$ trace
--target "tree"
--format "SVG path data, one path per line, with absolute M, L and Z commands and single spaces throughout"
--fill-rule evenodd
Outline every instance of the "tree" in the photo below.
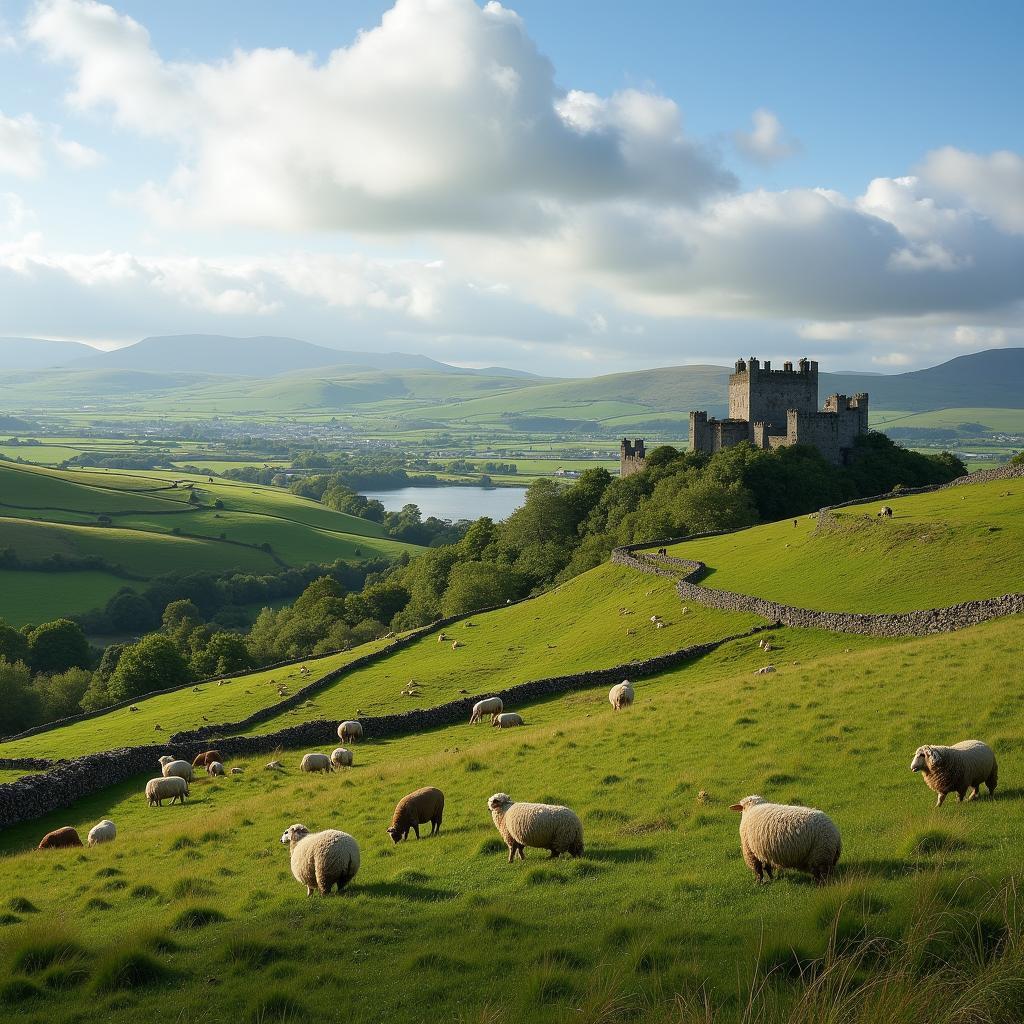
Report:
M 191 660 L 191 667 L 194 675 L 201 677 L 230 674 L 247 671 L 255 667 L 255 661 L 246 646 L 244 638 L 239 634 L 226 631 L 221 631 L 214 634 L 203 648 L 195 653 Z
M 201 613 L 195 604 L 191 600 L 184 599 L 173 601 L 166 605 L 162 618 L 162 629 L 166 632 L 175 634 L 181 631 L 189 631 L 203 621 Z
M 0 658 L 5 658 L 9 663 L 22 662 L 28 663 L 29 658 L 29 641 L 25 634 L 6 623 L 0 622 Z
M 73 667 L 85 667 L 90 664 L 91 654 L 88 642 L 81 627 L 70 619 L 62 618 L 37 626 L 29 635 L 29 663 L 35 672 L 59 673 Z
M 107 603 L 105 610 L 109 625 L 114 632 L 125 633 L 143 633 L 157 627 L 158 619 L 150 603 L 130 589 L 125 588 L 111 598 Z
M 445 615 L 459 615 L 482 608 L 500 605 L 515 596 L 516 590 L 514 575 L 507 565 L 494 562 L 461 562 L 453 568 L 442 602 L 442 610 Z
M 37 723 L 40 717 L 40 697 L 31 685 L 31 672 L 23 662 L 12 663 L 0 657 L 0 735 L 9 735 L 17 733 Z
M 43 721 L 53 721 L 78 714 L 81 709 L 81 703 L 92 681 L 92 673 L 83 668 L 71 668 L 64 672 L 48 676 L 41 673 L 35 677 L 34 686 L 41 702 L 42 717 Z
M 101 679 L 104 684 L 109 680 L 116 668 L 121 656 L 128 645 L 124 643 L 115 643 L 105 647 L 95 674 Z
M 157 690 L 164 689 L 188 682 L 192 678 L 184 658 L 171 638 L 161 633 L 153 633 L 125 649 L 107 686 L 107 692 L 112 702 L 116 702 Z

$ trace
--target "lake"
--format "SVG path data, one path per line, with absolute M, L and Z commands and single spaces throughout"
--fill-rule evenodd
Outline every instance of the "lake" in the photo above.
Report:
M 485 515 L 498 522 L 507 517 L 524 503 L 526 489 L 521 487 L 488 488 L 477 486 L 442 486 L 438 487 L 408 487 L 385 491 L 368 491 L 362 492 L 366 498 L 380 501 L 388 511 L 398 511 L 406 504 L 416 504 L 420 509 L 424 519 L 433 516 L 437 518 L 451 520 L 468 519 L 473 520 Z

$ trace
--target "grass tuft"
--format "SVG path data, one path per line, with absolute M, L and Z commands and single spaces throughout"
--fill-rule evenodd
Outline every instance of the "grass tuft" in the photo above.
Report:
M 227 920 L 226 916 L 220 911 L 214 908 L 205 906 L 195 906 L 183 910 L 177 917 L 171 926 L 173 930 L 182 931 L 201 928 Z
M 31 901 L 24 897 L 18 896 L 9 898 L 8 905 L 10 910 L 16 913 L 34 913 L 38 912 L 38 908 Z
M 112 952 L 97 967 L 94 978 L 94 990 L 99 993 L 107 993 L 121 991 L 129 991 L 157 985 L 173 977 L 172 971 L 147 953 L 137 950 L 129 952 Z

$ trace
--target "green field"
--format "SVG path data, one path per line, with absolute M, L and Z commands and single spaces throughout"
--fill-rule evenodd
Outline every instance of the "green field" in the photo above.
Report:
M 18 627 L 30 623 L 35 625 L 61 617 L 83 613 L 103 604 L 123 587 L 134 586 L 132 582 L 107 573 L 88 571 L 55 574 L 45 572 L 0 570 L 0 619 Z
M 0 834 L 0 1000 L 30 1024 L 80 1024 L 86 1016 L 112 1022 L 237 1020 L 247 1024 L 290 1024 L 306 1018 L 411 1022 L 432 1018 L 477 1024 L 677 1022 L 1001 1022 L 1017 1021 L 1021 995 L 1021 886 L 1024 726 L 1018 615 L 950 634 L 895 641 L 792 628 L 773 631 L 770 655 L 746 637 L 677 668 L 636 681 L 637 702 L 624 713 L 609 709 L 606 686 L 516 704 L 527 726 L 507 732 L 463 724 L 354 745 L 356 767 L 327 777 L 299 774 L 300 748 L 280 751 L 284 773 L 264 771 L 268 755 L 231 761 L 243 774 L 196 781 L 186 807 L 147 808 L 143 776 Z M 815 538 L 809 518 L 678 546 L 717 569 L 709 580 L 822 608 L 838 593 L 867 610 L 910 608 L 1020 588 L 1020 504 L 1009 481 L 891 500 L 897 516 L 883 523 L 870 505 L 841 510 L 838 527 Z M 541 676 L 612 664 L 742 629 L 758 619 L 693 607 L 684 615 L 669 580 L 604 565 L 533 601 L 474 617 L 445 631 L 465 645 L 457 650 L 430 635 L 316 694 L 310 706 L 260 726 L 263 732 L 303 720 L 431 705 Z M 215 722 L 277 698 L 268 678 L 297 682 L 290 667 L 146 701 L 141 715 L 121 711 L 0 747 L 0 756 L 75 752 L 153 738 L 153 717 L 168 731 L 206 717 Z M 733 802 L 748 794 L 824 808 L 843 831 L 843 853 L 835 879 L 819 888 L 793 871 L 758 889 L 741 858 Z M 487 797 L 496 792 L 573 806 L 585 825 L 586 853 L 580 860 L 548 861 L 539 850 L 510 866 L 486 808 Z M 906 769 L 918 744 L 989 741 L 1001 763 L 997 795 L 935 809 L 933 794 Z M 280 832 L 297 822 L 352 832 L 363 851 L 360 873 L 342 896 L 309 899 L 291 876 Z M 384 831 L 398 797 L 426 784 L 447 794 L 442 835 L 394 846 Z M 71 823 L 83 833 L 102 816 L 116 821 L 120 836 L 109 847 L 42 854 L 30 850 L 46 830 Z M 422 696 L 410 701 L 398 693 L 412 678 Z M 814 961 L 832 948 L 838 968 Z M 648 620 L 656 612 L 671 625 L 656 631 Z
M 880 412 L 871 414 L 872 427 L 891 427 L 944 428 L 954 430 L 968 424 L 980 424 L 984 433 L 1003 433 L 1024 434 L 1024 409 L 1018 408 L 950 408 L 919 412 Z
M 705 562 L 712 572 L 701 583 L 712 588 L 732 590 L 802 606 L 828 610 L 859 611 L 903 611 L 935 607 L 1024 590 L 1024 483 L 1011 479 L 837 509 L 832 524 L 820 528 L 816 516 L 776 523 L 725 536 L 696 540 L 671 547 L 669 554 Z M 876 514 L 884 503 L 894 508 L 893 519 L 881 519 Z

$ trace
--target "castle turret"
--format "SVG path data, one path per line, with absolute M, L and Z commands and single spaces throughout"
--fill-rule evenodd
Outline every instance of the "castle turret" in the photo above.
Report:
M 620 477 L 626 477 L 641 471 L 645 468 L 645 460 L 646 456 L 644 439 L 636 438 L 632 442 L 627 438 L 623 438 L 620 443 Z

